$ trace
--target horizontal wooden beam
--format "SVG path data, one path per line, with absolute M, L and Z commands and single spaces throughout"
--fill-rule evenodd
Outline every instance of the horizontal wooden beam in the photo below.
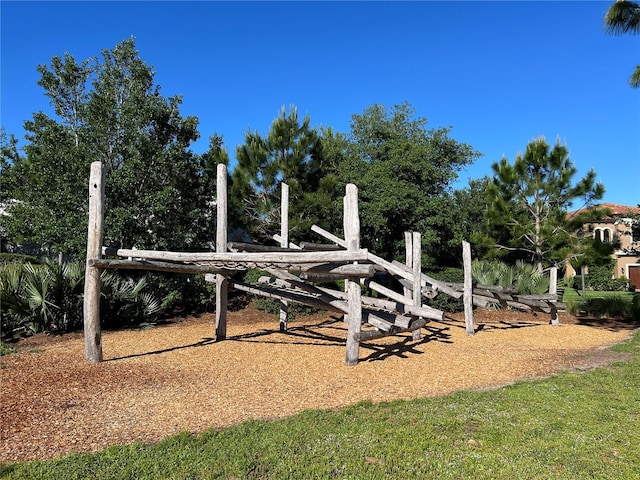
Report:
M 374 276 L 375 272 L 373 265 L 367 264 L 343 264 L 329 263 L 327 264 L 321 264 L 310 266 L 306 264 L 304 265 L 298 265 L 288 268 L 289 272 L 299 273 L 303 272 L 325 274 L 332 274 L 341 275 L 345 277 L 350 277 L 369 278 Z
M 205 252 L 197 253 L 126 249 L 118 249 L 103 247 L 103 255 L 110 256 L 129 257 L 139 259 L 184 262 L 229 262 L 240 263 L 245 262 L 252 263 L 293 264 L 337 262 L 367 262 L 367 249 L 353 251 L 307 252 L 225 252 L 221 253 L 213 252 Z
M 292 301 L 323 310 L 326 310 L 342 314 L 344 313 L 342 310 L 330 304 L 325 302 L 318 298 L 293 292 L 275 288 L 269 288 L 262 286 L 245 284 L 245 283 L 232 280 L 229 280 L 229 285 L 242 291 L 274 299 Z
M 217 266 L 195 265 L 143 260 L 124 260 L 102 259 L 93 259 L 88 262 L 89 266 L 101 269 L 145 270 L 166 272 L 173 273 L 198 274 L 214 273 L 229 274 L 233 273 L 239 269 L 227 268 L 221 268 Z

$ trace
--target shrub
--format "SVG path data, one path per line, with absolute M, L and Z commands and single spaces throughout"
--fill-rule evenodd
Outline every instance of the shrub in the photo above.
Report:
M 28 263 L 37 264 L 41 263 L 39 259 L 35 257 L 29 255 L 10 253 L 0 253 L 0 265 L 7 265 L 15 263 L 21 264 Z
M 521 294 L 541 294 L 548 291 L 550 281 L 549 277 L 538 271 L 534 265 L 518 260 L 514 266 L 509 266 L 502 262 L 494 260 L 475 260 L 472 264 L 472 273 L 474 280 L 483 285 L 498 285 L 507 289 L 514 289 Z
M 1 329 L 3 337 L 10 337 L 19 332 L 31 334 L 42 332 L 62 333 L 81 327 L 83 320 L 83 303 L 85 266 L 83 262 L 67 262 L 60 264 L 56 261 L 46 260 L 40 265 L 29 263 L 14 263 L 0 268 L 0 315 Z M 144 277 L 136 282 L 131 278 L 104 271 L 101 276 L 102 280 L 101 315 L 103 324 L 108 325 L 118 324 L 124 320 L 128 323 L 145 319 L 157 313 L 160 304 L 153 295 L 143 292 L 147 284 Z
M 640 294 L 635 294 L 632 300 L 632 304 L 631 308 L 632 318 L 637 321 L 640 321 Z
M 205 275 L 162 273 L 153 272 L 146 274 L 148 287 L 161 301 L 162 311 L 164 315 L 170 315 L 177 312 L 184 313 L 199 313 L 210 310 L 215 308 L 215 283 L 209 283 L 205 281 Z
M 636 318 L 635 308 L 634 303 L 630 302 L 625 296 L 616 294 L 605 297 L 590 297 L 583 301 L 573 302 L 567 305 L 568 312 L 574 315 L 598 318 Z M 640 304 L 640 301 L 636 301 L 635 296 L 633 302 Z

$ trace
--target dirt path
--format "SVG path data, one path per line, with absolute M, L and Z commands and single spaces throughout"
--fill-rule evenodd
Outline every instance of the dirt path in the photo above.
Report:
M 346 325 L 327 315 L 304 317 L 291 324 L 288 332 L 279 333 L 276 319 L 250 308 L 230 313 L 227 342 L 213 343 L 212 315 L 145 330 L 103 332 L 104 363 L 92 365 L 84 361 L 84 347 L 81 333 L 55 337 L 36 337 L 19 343 L 19 353 L 0 358 L 0 462 L 50 458 L 76 451 L 96 451 L 117 443 L 153 442 L 182 431 L 196 432 L 211 427 L 224 427 L 250 419 L 269 419 L 287 416 L 306 409 L 338 408 L 362 400 L 382 401 L 444 395 L 458 390 L 498 387 L 521 379 L 545 376 L 566 369 L 599 366 L 617 358 L 605 347 L 628 338 L 632 327 L 611 325 L 606 328 L 580 325 L 571 317 L 561 315 L 561 327 L 548 326 L 546 318 L 511 312 L 477 312 L 478 334 L 467 337 L 460 315 L 444 324 L 430 323 L 423 331 L 423 338 L 415 343 L 410 335 L 377 340 L 361 345 L 359 364 L 355 367 L 344 366 Z

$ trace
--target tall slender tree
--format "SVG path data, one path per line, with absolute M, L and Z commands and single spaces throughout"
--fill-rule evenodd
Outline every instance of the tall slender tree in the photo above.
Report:
M 518 252 L 534 262 L 540 272 L 551 261 L 554 252 L 558 251 L 570 241 L 573 232 L 566 214 L 568 209 L 578 200 L 583 204 L 577 207 L 588 207 L 603 197 L 605 190 L 603 185 L 596 181 L 596 172 L 592 169 L 576 183 L 574 179 L 577 169 L 570 159 L 567 147 L 557 142 L 551 150 L 545 139 L 541 137 L 528 144 L 524 155 L 517 155 L 512 165 L 506 157 L 492 165 L 494 176 L 487 189 L 487 194 L 491 202 L 488 214 L 491 223 L 505 226 L 510 234 L 508 244 L 496 244 L 498 248 Z
M 300 121 L 296 107 L 291 106 L 288 113 L 284 106 L 265 137 L 256 132 L 246 132 L 244 144 L 238 147 L 236 151 L 237 165 L 233 168 L 231 191 L 231 206 L 244 220 L 244 227 L 254 240 L 261 242 L 269 241 L 273 233 L 278 232 L 280 200 L 280 186 L 283 181 L 290 186 L 290 213 L 292 217 L 291 228 L 294 235 L 300 229 L 296 219 L 303 217 L 301 210 L 305 204 L 303 200 L 305 195 L 317 190 L 319 183 L 319 166 L 321 145 L 317 131 L 310 127 L 310 119 L 307 115 Z

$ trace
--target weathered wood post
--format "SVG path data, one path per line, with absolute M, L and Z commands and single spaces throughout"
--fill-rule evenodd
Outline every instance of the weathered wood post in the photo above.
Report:
M 361 290 L 359 282 L 353 281 L 347 278 L 345 285 L 347 291 L 348 307 L 349 312 L 347 316 L 348 327 L 348 331 L 346 343 L 346 366 L 353 366 L 357 364 L 359 355 L 359 341 L 358 337 L 361 331 L 362 315 Z M 358 209 L 358 188 L 353 184 L 346 185 L 346 193 L 344 201 L 344 214 L 343 221 L 346 246 L 349 251 L 355 251 L 360 249 L 360 223 Z
M 463 252 L 464 286 L 463 294 L 464 312 L 466 331 L 467 335 L 474 336 L 473 310 L 473 289 L 472 276 L 470 243 L 464 241 L 462 242 Z
M 550 270 L 550 277 L 549 294 L 556 295 L 557 295 L 557 286 L 558 268 L 556 267 L 551 267 Z
M 87 361 L 94 362 L 101 362 L 103 358 L 102 351 L 100 315 L 100 292 L 101 288 L 100 269 L 90 266 L 90 260 L 100 259 L 102 254 L 104 206 L 105 182 L 105 174 L 104 167 L 101 162 L 93 162 L 91 165 L 89 185 L 89 214 L 87 248 L 83 307 L 84 321 L 85 355 Z
M 217 165 L 217 185 L 216 183 L 217 211 L 216 242 L 216 253 L 223 253 L 227 251 L 227 166 L 221 163 Z M 220 341 L 226 339 L 227 315 L 228 285 L 228 279 L 222 274 L 216 274 L 216 331 L 215 333 L 216 341 Z
M 289 229 L 288 222 L 289 200 L 289 187 L 284 181 L 281 185 L 281 221 L 280 244 L 282 248 L 288 248 L 289 244 Z M 286 331 L 288 324 L 288 302 L 285 300 L 280 300 L 280 316 L 279 331 Z
M 550 272 L 550 280 L 549 293 L 557 296 L 557 279 L 558 267 L 551 267 Z M 558 311 L 557 313 L 557 308 L 554 304 L 551 308 L 550 317 L 550 324 L 554 326 L 560 326 Z M 560 301 L 562 299 L 557 299 Z
M 405 242 L 405 265 L 411 269 L 413 269 L 413 255 L 412 236 L 412 232 L 404 232 Z M 405 297 L 411 297 L 413 293 L 407 286 L 403 286 L 403 292 Z
M 413 232 L 412 237 L 412 261 L 413 283 L 413 304 L 416 308 L 422 306 L 421 272 L 421 232 Z M 420 339 L 420 329 L 412 330 L 412 337 L 414 341 Z

